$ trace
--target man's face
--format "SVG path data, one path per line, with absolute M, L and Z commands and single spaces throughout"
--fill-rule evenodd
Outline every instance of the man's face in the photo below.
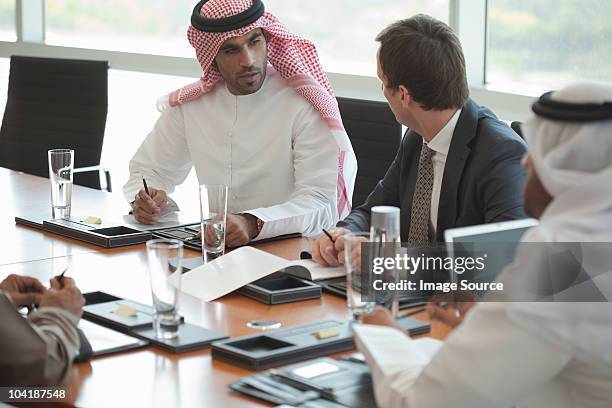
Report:
M 266 42 L 261 29 L 255 29 L 242 36 L 227 39 L 221 46 L 215 58 L 216 65 L 227 85 L 229 91 L 235 95 L 247 95 L 258 91 L 261 87 L 265 78 L 267 62 L 267 49 Z
M 398 88 L 394 89 L 387 87 L 388 81 L 382 70 L 379 57 L 379 52 L 377 52 L 377 75 L 381 82 L 381 88 L 390 108 L 394 114 L 397 121 L 404 125 L 408 126 L 407 119 L 403 113 L 401 95 L 401 90 Z
M 526 168 L 528 172 L 524 190 L 524 208 L 526 213 L 531 217 L 539 219 L 552 200 L 552 196 L 547 192 L 537 174 L 530 157 L 526 155 L 521 164 Z

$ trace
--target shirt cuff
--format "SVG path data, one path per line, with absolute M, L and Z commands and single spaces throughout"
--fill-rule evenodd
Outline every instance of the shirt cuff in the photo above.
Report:
M 419 371 L 428 363 L 439 347 L 432 344 L 435 343 L 442 344 L 442 342 L 432 339 L 413 340 L 398 329 L 385 326 L 365 325 L 353 325 L 357 347 L 364 355 L 369 365 L 379 370 L 382 375 L 387 376 L 402 370 Z
M 265 216 L 262 212 L 256 209 L 254 210 L 243 211 L 241 214 L 249 214 L 263 221 L 264 223 L 262 228 L 256 236 L 251 239 L 251 241 L 257 241 L 255 240 L 265 239 L 267 234 L 270 234 L 271 225 L 270 224 L 271 219 Z
M 53 306 L 47 306 L 39 308 L 33 312 L 29 316 L 30 320 L 36 320 L 37 317 L 43 315 L 59 315 L 67 320 L 75 327 L 78 325 L 80 318 L 72 313 L 62 308 L 57 307 Z

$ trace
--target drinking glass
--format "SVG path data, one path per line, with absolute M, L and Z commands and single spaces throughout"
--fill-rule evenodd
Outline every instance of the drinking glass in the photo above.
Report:
M 357 320 L 364 315 L 370 313 L 377 305 L 387 308 L 394 317 L 398 317 L 398 298 L 394 286 L 398 281 L 399 272 L 397 268 L 385 268 L 381 273 L 375 273 L 374 264 L 375 258 L 394 258 L 399 248 L 399 243 L 393 242 L 383 242 L 367 233 L 357 232 L 344 235 L 344 246 L 345 268 L 347 273 L 346 282 L 348 307 L 353 320 Z
M 373 300 L 368 300 L 368 291 L 371 287 L 371 275 L 366 265 L 362 265 L 362 244 L 370 241 L 370 233 L 348 233 L 344 235 L 344 250 L 346 277 L 346 288 L 348 309 L 353 320 L 359 319 L 359 317 L 369 313 L 373 310 L 376 304 Z
M 180 277 L 182 270 L 183 242 L 178 240 L 154 239 L 146 242 L 147 251 L 148 269 L 154 310 L 153 321 L 156 337 L 160 339 L 172 339 L 178 335 L 180 319 L 177 309 L 178 294 L 180 290 Z M 176 284 L 171 283 L 172 274 L 174 279 Z
M 73 181 L 74 159 L 74 150 L 68 149 L 54 149 L 48 151 L 48 157 L 49 175 L 51 187 L 52 219 L 69 219 L 71 212 L 71 204 Z
M 203 258 L 204 264 L 223 255 L 225 248 L 225 230 L 227 210 L 227 203 L 228 187 L 225 185 L 200 185 L 199 189 L 201 218 L 201 238 Z

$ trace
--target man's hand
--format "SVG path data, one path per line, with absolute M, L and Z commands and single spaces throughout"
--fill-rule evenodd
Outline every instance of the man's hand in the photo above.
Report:
M 39 304 L 43 295 L 46 291 L 46 289 L 38 279 L 26 276 L 22 276 L 11 274 L 0 283 L 0 289 L 9 295 L 13 302 L 17 306 L 29 306 L 35 304 Z
M 138 222 L 145 224 L 154 224 L 158 221 L 160 216 L 168 204 L 167 195 L 165 191 L 149 187 L 149 195 L 144 190 L 140 190 L 136 196 L 132 206 L 133 215 Z
M 77 288 L 73 279 L 68 277 L 63 277 L 61 283 L 57 277 L 50 280 L 51 288 L 45 292 L 40 301 L 39 307 L 58 307 L 64 309 L 80 318 L 82 314 L 82 309 L 84 305 L 85 301 L 79 289 Z
M 237 247 L 248 244 L 257 234 L 257 218 L 250 214 L 227 214 L 226 221 L 226 246 L 231 247 Z
M 344 264 L 344 235 L 350 232 L 350 231 L 344 228 L 332 228 L 329 232 L 334 239 L 335 243 L 330 240 L 325 234 L 320 235 L 313 243 L 312 252 L 313 260 L 323 266 L 328 266 L 335 267 Z
M 476 304 L 473 295 L 469 292 L 462 291 L 462 292 L 453 293 L 452 300 L 448 301 L 449 302 L 444 301 L 444 297 L 435 299 L 427 304 L 426 309 L 431 320 L 438 320 L 453 328 L 454 328 L 461 324 L 467 312 L 473 308 Z
M 392 316 L 389 310 L 383 307 L 377 306 L 372 312 L 367 314 L 368 315 L 363 316 L 362 321 L 365 324 L 385 326 L 393 327 L 398 328 L 396 324 L 395 320 Z

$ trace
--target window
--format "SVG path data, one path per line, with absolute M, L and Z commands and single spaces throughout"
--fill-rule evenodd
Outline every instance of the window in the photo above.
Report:
M 489 0 L 489 42 L 487 62 L 487 82 L 514 90 L 530 86 L 534 94 L 547 89 L 556 89 L 575 80 L 591 80 L 612 82 L 612 49 L 610 45 L 612 41 L 612 1 L 595 0 Z
M 194 53 L 187 41 L 186 34 L 195 0 L 178 0 L 171 2 L 164 0 L 46 0 L 46 42 L 50 44 L 86 48 L 175 56 L 194 57 Z M 427 13 L 444 21 L 448 21 L 449 0 L 415 0 L 409 1 L 381 0 L 311 0 L 306 2 L 299 0 L 265 0 L 266 9 L 274 14 L 295 33 L 310 39 L 317 45 L 324 68 L 331 71 L 374 76 L 375 70 L 375 54 L 377 47 L 374 38 L 379 31 L 391 22 L 421 12 Z
M 194 53 L 186 38 L 186 34 L 195 0 L 77 0 L 45 0 L 46 28 L 46 42 L 49 44 L 85 48 L 120 51 L 147 54 L 193 57 Z
M 376 35 L 389 24 L 397 20 L 409 17 L 418 13 L 425 13 L 448 23 L 449 7 L 449 0 L 414 0 L 408 1 L 386 0 L 311 0 L 307 1 L 297 0 L 264 0 L 265 7 L 274 14 L 292 31 L 313 41 L 317 47 L 325 71 L 374 76 L 376 71 L 375 57 L 378 46 L 375 40 Z
M 15 22 L 15 0 L 0 0 L 0 41 L 16 41 Z
M 156 74 L 124 71 L 109 69 L 109 87 L 108 114 L 101 160 L 102 165 L 111 171 L 112 176 L 113 190 L 118 193 L 129 178 L 129 170 L 128 163 L 146 136 L 150 132 L 160 115 L 156 107 L 156 100 L 166 94 L 187 84 L 194 82 L 197 78 L 193 78 Z M 189 197 L 196 190 L 198 185 L 193 170 L 186 182 L 181 185 L 173 196 L 181 198 Z M 179 204 L 183 210 L 187 208 L 188 200 L 181 199 Z

